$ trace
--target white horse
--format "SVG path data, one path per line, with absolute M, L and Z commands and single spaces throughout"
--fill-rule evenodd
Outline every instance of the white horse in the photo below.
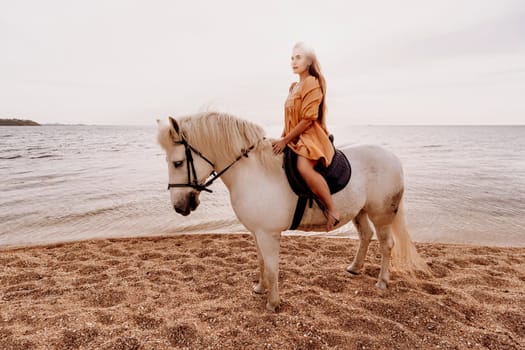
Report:
M 192 116 L 164 121 L 158 121 L 158 141 L 166 153 L 171 201 L 175 211 L 185 216 L 198 207 L 200 191 L 205 190 L 219 175 L 229 192 L 233 210 L 240 221 L 254 236 L 257 249 L 260 273 L 258 282 L 253 289 L 256 293 L 269 292 L 266 308 L 274 312 L 280 303 L 278 284 L 279 254 L 281 233 L 290 227 L 298 198 L 291 189 L 282 166 L 283 156 L 273 154 L 270 140 L 264 138 L 264 132 L 262 128 L 250 122 L 225 114 L 213 112 L 206 112 Z M 427 266 L 418 254 L 410 240 L 405 224 L 402 202 L 404 187 L 402 167 L 399 159 L 391 153 L 377 146 L 366 145 L 350 147 L 342 149 L 352 165 L 352 176 L 348 185 L 341 191 L 332 196 L 341 213 L 340 227 L 352 220 L 359 234 L 360 244 L 354 260 L 347 268 L 348 273 L 357 274 L 362 269 L 366 253 L 375 228 L 382 257 L 377 287 L 385 290 L 390 277 L 389 264 L 404 271 L 426 270 Z M 325 231 L 326 219 L 321 210 L 315 207 L 307 210 L 298 229 L 306 231 Z M 206 182 L 211 173 L 214 177 Z

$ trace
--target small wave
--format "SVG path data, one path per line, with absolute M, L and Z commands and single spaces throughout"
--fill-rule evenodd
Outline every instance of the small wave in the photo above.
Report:
M 40 213 L 36 211 L 27 211 L 29 212 L 13 213 L 8 213 L 4 215 L 0 216 L 1 221 L 5 224 L 9 222 L 11 222 L 19 220 L 27 220 L 29 216 L 38 216 Z
M 30 170 L 22 170 L 13 172 L 12 173 L 11 175 L 18 175 L 29 174 L 33 172 Z
M 21 190 L 34 188 L 34 189 L 47 187 L 51 187 L 66 183 L 66 179 L 60 179 L 62 180 L 57 180 L 45 182 L 46 183 L 38 182 L 40 183 L 30 182 L 24 182 L 11 185 L 8 185 L 10 186 L 4 190 L 7 192 L 11 192 Z
M 59 216 L 46 216 L 42 224 L 49 226 L 55 225 L 61 223 L 69 223 L 79 221 L 101 215 L 105 215 L 120 211 L 126 206 L 124 205 L 116 205 L 118 206 L 107 207 L 84 211 L 85 212 L 67 214 Z M 113 216 L 112 220 L 115 219 Z
M 439 148 L 444 147 L 444 145 L 436 144 L 433 144 L 429 145 L 425 145 L 421 146 L 424 148 Z
M 183 225 L 179 225 L 177 228 L 177 232 L 207 232 L 219 230 L 223 231 L 227 231 L 232 228 L 234 228 L 234 231 L 243 231 L 243 228 L 239 221 L 235 219 L 224 219 L 222 220 L 212 220 Z
M 19 155 L 15 155 L 13 156 L 0 156 L 0 159 L 2 159 L 6 160 L 13 159 L 21 158 L 23 156 Z
M 30 159 L 34 159 L 49 158 L 54 158 L 59 156 L 55 155 L 51 155 L 48 154 L 44 155 L 34 156 L 30 157 Z

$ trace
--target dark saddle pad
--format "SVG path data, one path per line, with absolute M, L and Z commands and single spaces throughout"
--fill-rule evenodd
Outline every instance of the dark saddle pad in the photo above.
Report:
M 314 169 L 322 175 L 326 180 L 332 194 L 336 193 L 343 189 L 349 182 L 351 175 L 351 166 L 348 160 L 342 151 L 335 149 L 335 153 L 331 163 L 327 168 L 323 167 L 321 163 L 317 164 Z M 287 147 L 285 148 L 284 155 L 284 167 L 290 185 L 294 192 L 299 196 L 313 197 L 313 194 L 297 170 L 297 154 Z
M 302 218 L 307 200 L 314 200 L 323 208 L 319 200 L 311 191 L 297 170 L 297 154 L 287 146 L 284 153 L 284 168 L 289 183 L 292 189 L 299 197 L 299 199 L 292 225 L 290 229 L 297 228 Z M 325 179 L 332 194 L 339 192 L 347 185 L 351 177 L 351 165 L 344 153 L 334 147 L 335 153 L 332 162 L 328 167 L 324 167 L 321 163 L 318 163 L 315 168 Z

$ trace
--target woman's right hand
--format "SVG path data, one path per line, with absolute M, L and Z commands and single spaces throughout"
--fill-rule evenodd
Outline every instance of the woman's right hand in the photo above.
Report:
M 272 147 L 274 154 L 278 155 L 279 154 L 283 152 L 287 144 L 283 137 L 281 139 L 273 141 L 272 142 Z

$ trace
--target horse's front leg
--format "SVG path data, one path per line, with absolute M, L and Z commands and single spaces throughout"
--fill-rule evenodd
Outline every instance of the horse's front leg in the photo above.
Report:
M 255 237 L 257 241 L 258 248 L 263 261 L 262 276 L 262 288 L 266 287 L 268 289 L 269 293 L 266 306 L 266 309 L 270 311 L 275 312 L 280 302 L 278 282 L 279 268 L 279 258 L 280 242 L 281 232 L 276 232 L 272 233 L 268 232 L 256 232 Z M 259 285 L 261 285 L 261 281 L 259 281 Z
M 258 244 L 257 238 L 255 234 L 253 234 L 255 243 L 257 250 L 257 254 L 259 269 L 259 276 L 257 284 L 253 287 L 253 291 L 258 294 L 262 294 L 266 292 L 267 288 L 267 287 L 264 283 L 264 270 L 265 272 L 264 263 L 264 258 L 259 247 L 259 242 Z

